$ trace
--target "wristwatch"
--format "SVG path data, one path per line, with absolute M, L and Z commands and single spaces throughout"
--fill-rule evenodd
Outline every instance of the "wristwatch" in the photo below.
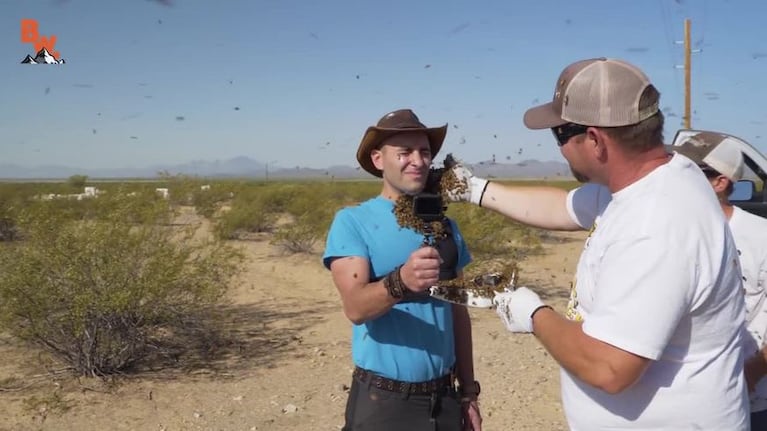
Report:
M 466 384 L 461 385 L 459 388 L 459 392 L 462 398 L 465 397 L 472 396 L 477 397 L 481 392 L 481 388 L 480 383 L 475 379 L 473 382 Z

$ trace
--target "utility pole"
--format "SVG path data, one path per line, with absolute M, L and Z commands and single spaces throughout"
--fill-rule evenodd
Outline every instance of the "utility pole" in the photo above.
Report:
M 684 65 L 674 65 L 678 69 L 684 69 L 685 82 L 684 95 L 684 102 L 683 127 L 688 129 L 692 127 L 691 122 L 692 117 L 691 100 L 691 54 L 701 52 L 701 49 L 691 49 L 691 21 L 689 18 L 684 21 L 684 41 L 675 41 L 675 44 L 684 44 Z
M 684 121 L 684 126 L 687 130 L 691 128 L 691 42 L 690 44 L 691 36 L 691 23 L 689 18 L 684 21 L 684 39 L 685 59 L 685 63 L 684 67 L 685 71 Z

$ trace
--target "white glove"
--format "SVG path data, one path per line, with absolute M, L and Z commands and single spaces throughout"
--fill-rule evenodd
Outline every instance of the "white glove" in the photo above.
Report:
M 517 333 L 528 333 L 533 332 L 532 314 L 541 307 L 545 306 L 536 293 L 526 287 L 520 287 L 514 290 L 505 289 L 503 293 L 497 293 L 493 301 L 496 305 L 496 312 L 508 330 Z
M 482 197 L 487 186 L 489 180 L 474 176 L 471 170 L 455 159 L 449 154 L 445 161 L 445 168 L 451 171 L 456 180 L 454 185 L 447 190 L 447 195 L 450 201 L 457 202 L 469 202 L 480 206 Z

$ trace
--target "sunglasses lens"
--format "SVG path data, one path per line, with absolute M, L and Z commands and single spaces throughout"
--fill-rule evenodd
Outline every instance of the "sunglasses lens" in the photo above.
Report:
M 559 128 L 552 128 L 551 130 L 553 135 L 559 146 L 562 146 L 563 144 L 561 136 L 558 132 Z
M 588 127 L 577 124 L 572 123 L 568 123 L 551 129 L 556 139 L 559 146 L 563 146 L 574 136 L 582 134 L 586 132 L 587 128 Z
M 722 174 L 717 171 L 707 166 L 700 166 L 701 169 L 704 174 L 707 178 L 712 178 L 717 177 Z

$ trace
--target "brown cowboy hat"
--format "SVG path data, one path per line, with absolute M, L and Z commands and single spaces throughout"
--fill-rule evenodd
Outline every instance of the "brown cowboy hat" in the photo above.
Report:
M 380 147 L 381 143 L 386 139 L 398 133 L 417 131 L 421 131 L 427 134 L 430 145 L 432 156 L 433 158 L 439 151 L 445 138 L 447 130 L 447 124 L 440 127 L 428 128 L 421 122 L 413 111 L 409 109 L 401 109 L 389 113 L 383 116 L 378 122 L 376 126 L 370 126 L 366 131 L 357 150 L 357 159 L 361 167 L 366 171 L 377 177 L 382 177 L 382 172 L 374 166 L 370 156 L 371 151 Z

